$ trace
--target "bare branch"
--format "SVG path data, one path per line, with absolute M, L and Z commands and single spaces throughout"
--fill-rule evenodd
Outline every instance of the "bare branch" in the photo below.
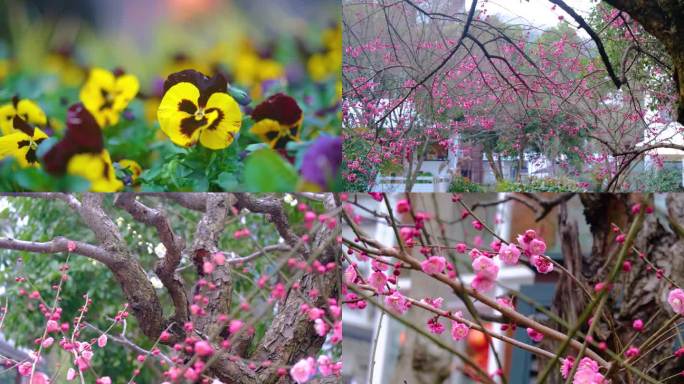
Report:
M 176 269 L 180 263 L 182 251 L 184 247 L 184 242 L 174 234 L 173 230 L 169 221 L 165 214 L 160 210 L 150 208 L 136 200 L 136 195 L 129 193 L 125 193 L 117 196 L 114 203 L 118 207 L 122 208 L 129 212 L 136 220 L 142 223 L 154 226 L 157 230 L 161 243 L 165 246 L 166 252 L 165 257 L 160 260 L 155 267 L 155 272 L 169 293 L 174 304 L 175 312 L 175 320 L 180 324 L 187 322 L 189 319 L 189 315 L 188 311 L 189 305 L 184 283 L 180 275 L 176 274 Z
M 41 242 L 25 241 L 8 238 L 0 238 L 0 248 L 5 249 L 31 252 L 42 253 L 52 253 L 69 252 L 68 248 L 70 243 L 76 247 L 70 252 L 90 258 L 108 265 L 113 261 L 112 255 L 103 249 L 97 246 L 79 241 L 75 241 L 62 237 L 58 237 L 47 242 Z

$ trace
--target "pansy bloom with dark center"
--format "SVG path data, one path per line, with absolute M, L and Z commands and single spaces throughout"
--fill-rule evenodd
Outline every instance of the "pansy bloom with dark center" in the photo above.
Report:
M 45 170 L 50 173 L 58 175 L 69 174 L 83 177 L 91 183 L 90 190 L 94 192 L 114 192 L 123 188 L 123 183 L 117 179 L 115 173 L 109 153 L 104 147 L 102 133 L 94 117 L 80 102 L 69 108 L 66 123 L 67 127 L 65 136 L 46 153 L 43 159 Z
M 300 141 L 300 131 L 303 119 L 303 115 L 302 111 L 295 100 L 291 97 L 281 93 L 270 96 L 270 97 L 256 107 L 251 114 L 252 118 L 255 122 L 250 131 L 271 147 L 275 149 L 283 149 L 289 141 Z
M 36 154 L 36 150 L 39 144 L 48 137 L 45 133 L 38 128 L 29 124 L 22 118 L 17 115 L 12 119 L 14 132 L 0 137 L 0 159 L 8 157 L 14 157 L 18 162 L 21 167 L 38 166 L 39 164 Z
M 15 96 L 10 103 L 0 106 L 0 128 L 3 135 L 8 135 L 21 130 L 14 127 L 14 118 L 17 117 L 26 123 L 32 126 L 45 126 L 47 123 L 47 118 L 45 114 L 38 104 L 28 99 L 21 99 L 17 96 Z
M 136 77 L 119 70 L 111 72 L 101 68 L 92 69 L 88 78 L 80 93 L 80 99 L 83 104 L 95 118 L 99 126 L 103 128 L 107 126 L 118 124 L 120 114 L 127 106 L 130 101 L 138 94 L 139 83 Z
M 190 147 L 199 142 L 202 146 L 215 150 L 223 149 L 232 144 L 241 127 L 242 121 L 242 114 L 238 104 L 234 98 L 227 93 L 227 81 L 221 74 L 210 78 L 201 73 L 194 70 L 185 70 L 170 75 L 164 83 L 164 94 L 158 110 L 157 115 L 161 128 L 174 144 L 184 147 Z

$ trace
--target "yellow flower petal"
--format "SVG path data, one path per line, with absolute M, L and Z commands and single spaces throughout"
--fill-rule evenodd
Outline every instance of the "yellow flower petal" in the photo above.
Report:
M 139 88 L 139 84 L 138 80 L 135 76 L 128 74 L 119 77 L 115 79 L 114 93 L 115 91 L 113 109 L 120 112 L 124 110 L 132 99 L 137 95 Z
M 200 138 L 200 143 L 204 146 L 210 149 L 216 150 L 225 148 L 231 145 L 241 126 L 242 120 L 242 114 L 238 104 L 230 95 L 223 93 L 214 93 L 209 98 L 205 109 L 208 120 L 207 125 L 201 129 Z
M 13 104 L 10 103 L 0 106 L 0 128 L 3 135 L 8 135 L 14 131 L 13 126 L 13 118 L 16 113 L 16 111 Z
M 117 162 L 122 169 L 128 169 L 131 173 L 131 177 L 134 182 L 135 182 L 142 172 L 142 168 L 136 161 L 127 159 L 124 159 Z
M 128 104 L 135 96 L 139 89 L 139 84 L 136 77 L 129 74 L 116 77 L 113 73 L 101 68 L 94 68 L 91 71 L 87 81 L 81 90 L 80 94 L 80 98 L 86 108 L 92 113 L 99 125 L 103 128 L 110 125 L 114 125 L 118 123 L 120 113 L 126 108 Z
M 174 144 L 185 147 L 190 146 L 197 142 L 199 135 L 199 128 L 191 124 L 184 123 L 189 118 L 193 118 L 192 114 L 196 111 L 200 93 L 198 88 L 189 82 L 181 82 L 172 86 L 164 95 L 158 109 L 157 114 L 161 129 L 171 140 Z
M 36 128 L 32 137 L 22 132 L 17 132 L 0 137 L 0 159 L 3 159 L 7 157 L 14 157 L 21 167 L 40 166 L 35 152 L 40 142 L 47 138 L 47 135 L 38 128 Z
M 98 154 L 88 153 L 76 154 L 70 159 L 67 168 L 67 173 L 85 178 L 91 183 L 90 188 L 91 192 L 115 192 L 123 189 L 123 183 L 116 178 L 114 169 L 108 151 L 104 150 Z

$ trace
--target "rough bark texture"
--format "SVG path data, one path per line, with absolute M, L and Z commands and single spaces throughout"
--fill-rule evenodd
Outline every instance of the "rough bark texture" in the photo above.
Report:
M 636 338 L 632 344 L 638 346 L 673 315 L 666 301 L 666 294 L 670 289 L 667 282 L 656 277 L 656 272 L 650 269 L 633 251 L 627 258 L 633 265 L 631 273 L 621 273 L 616 281 L 599 326 L 594 334 L 607 342 L 613 351 L 622 351 L 633 335 L 632 322 L 638 318 L 645 322 L 657 314 L 645 331 Z M 566 268 L 578 278 L 588 291 L 592 291 L 594 284 L 604 280 L 612 266 L 610 258 L 617 252 L 615 235 L 610 226 L 612 222 L 625 229 L 633 219 L 630 209 L 633 203 L 642 199 L 643 195 L 617 194 L 588 194 L 580 196 L 585 207 L 584 213 L 591 230 L 593 245 L 590 254 L 582 255 L 579 250 L 577 223 L 567 221 L 566 212 L 561 212 L 560 221 L 564 255 Z M 635 242 L 635 246 L 647 255 L 648 259 L 680 285 L 684 283 L 684 258 L 678 256 L 684 252 L 684 241 L 660 222 L 655 215 L 647 215 L 644 225 Z M 577 287 L 576 282 L 561 277 L 554 302 L 554 311 L 570 323 L 575 323 L 578 313 L 590 302 L 585 293 Z M 660 359 L 672 354 L 675 341 L 670 340 L 659 346 L 635 365 L 644 372 Z M 684 363 L 679 359 L 669 359 L 648 373 L 655 377 L 667 377 L 684 369 Z M 684 194 L 671 194 L 666 201 L 671 218 L 682 223 L 684 219 Z M 627 378 L 625 372 L 618 370 L 613 378 L 615 383 Z M 584 326 L 581 330 L 586 333 L 588 326 Z
M 79 214 L 85 225 L 93 231 L 98 244 L 91 244 L 59 238 L 43 243 L 0 238 L 0 248 L 44 253 L 61 252 L 74 245 L 73 252 L 103 263 L 113 274 L 123 292 L 143 334 L 153 341 L 168 327 L 172 337 L 165 343 L 174 344 L 187 336 L 181 325 L 188 320 L 193 321 L 196 333 L 206 337 L 216 344 L 229 335 L 224 322 L 218 321 L 219 315 L 230 315 L 233 290 L 232 271 L 233 266 L 271 252 L 296 251 L 293 255 L 298 255 L 310 263 L 315 257 L 322 263 L 335 262 L 339 256 L 340 245 L 335 241 L 340 228 L 331 229 L 323 224 L 313 231 L 309 244 L 303 242 L 290 225 L 280 197 L 271 195 L 261 198 L 245 194 L 164 194 L 160 195 L 187 208 L 203 212 L 188 250 L 185 241 L 175 234 L 164 211 L 148 207 L 138 199 L 139 195 L 126 193 L 115 196 L 115 206 L 126 211 L 137 221 L 155 227 L 160 240 L 166 248 L 166 254 L 155 267 L 155 272 L 162 282 L 174 305 L 175 313 L 165 318 L 160 299 L 141 264 L 128 248 L 116 224 L 103 208 L 104 194 L 84 194 L 80 199 L 73 195 L 45 193 L 25 195 L 34 198 L 45 198 L 62 201 Z M 263 338 L 251 354 L 246 353 L 253 339 L 244 332 L 233 340 L 231 351 L 225 351 L 216 345 L 219 355 L 207 370 L 226 383 L 248 384 L 275 383 L 291 383 L 291 378 L 277 375 L 275 367 L 292 365 L 302 358 L 317 353 L 325 339 L 317 335 L 307 315 L 299 309 L 304 304 L 326 307 L 328 298 L 336 298 L 339 293 L 339 269 L 331 273 L 306 272 L 301 274 L 298 289 L 290 289 L 285 299 L 277 305 L 274 318 Z M 244 208 L 253 213 L 266 215 L 289 246 L 280 245 L 266 246 L 259 252 L 243 258 L 227 259 L 225 265 L 216 265 L 212 274 L 205 274 L 202 267 L 204 262 L 220 250 L 218 244 L 232 210 L 239 211 Z M 211 291 L 196 284 L 189 293 L 177 269 L 184 254 L 189 255 L 195 264 L 198 276 L 217 288 Z M 190 315 L 188 295 L 200 293 L 209 299 L 204 316 Z M 242 359 L 234 359 L 235 355 L 256 361 L 271 360 L 274 367 L 251 369 Z M 337 206 L 331 194 L 326 194 L 325 207 L 331 212 Z M 314 288 L 319 295 L 314 299 L 305 295 Z

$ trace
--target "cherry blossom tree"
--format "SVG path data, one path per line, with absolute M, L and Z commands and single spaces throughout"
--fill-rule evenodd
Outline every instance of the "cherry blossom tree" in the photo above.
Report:
M 682 127 L 674 122 L 683 121 L 680 67 L 681 45 L 675 42 L 683 9 L 677 1 L 656 2 L 633 0 L 596 2 L 591 15 L 584 15 L 563 0 L 548 0 L 548 12 L 558 15 L 558 26 L 543 28 L 527 22 L 504 22 L 489 14 L 489 0 L 462 2 L 381 0 L 369 2 L 343 1 L 344 42 L 345 50 L 343 65 L 344 92 L 345 176 L 351 189 L 372 189 L 377 173 L 392 167 L 401 169 L 407 176 L 406 191 L 411 191 L 428 147 L 436 144 L 455 153 L 459 159 L 480 162 L 484 153 L 497 181 L 504 180 L 500 159 L 517 159 L 519 170 L 527 152 L 549 160 L 551 175 L 575 180 L 578 188 L 616 191 L 643 189 L 638 180 L 638 164 L 646 158 L 660 164 L 657 148 L 681 150 Z
M 102 383 L 121 382 L 276 383 L 335 382 L 340 371 L 341 311 L 338 301 L 340 275 L 338 265 L 340 244 L 337 217 L 340 211 L 332 194 L 269 195 L 184 193 L 180 194 L 81 194 L 41 193 L 2 197 L 3 214 L 0 224 L 0 284 L 2 295 L 0 327 L 3 336 L 28 352 L 23 360 L 0 356 L 6 374 L 20 374 L 33 383 L 61 382 Z
M 684 259 L 678 256 L 683 247 L 684 196 L 675 193 L 658 199 L 658 210 L 654 196 L 635 194 L 530 194 L 487 195 L 393 194 L 347 195 L 344 210 L 345 230 L 343 234 L 345 266 L 343 296 L 345 311 L 363 311 L 374 306 L 409 330 L 409 342 L 403 342 L 395 380 L 444 382 L 455 368 L 480 383 L 510 382 L 501 352 L 506 349 L 487 343 L 498 369 L 493 370 L 454 344 L 475 335 L 534 354 L 540 363 L 536 382 L 596 383 L 621 382 L 648 383 L 680 383 L 684 374 L 684 347 L 681 331 L 684 320 Z M 502 282 L 505 269 L 520 268 L 533 272 L 535 280 L 556 281 L 555 297 L 549 308 Z M 530 224 L 528 229 L 502 236 L 498 228 L 508 220 Z M 492 215 L 492 207 L 517 206 L 512 216 Z M 523 314 L 518 308 L 523 303 L 531 306 L 538 315 Z M 528 339 L 513 337 L 512 329 L 523 328 Z M 550 258 L 550 240 L 563 257 Z M 377 227 L 387 229 L 389 237 L 368 230 Z M 400 278 L 411 279 L 410 289 L 400 283 Z M 581 234 L 577 217 L 581 217 L 586 231 Z M 570 210 L 579 208 L 584 214 L 570 216 Z M 371 367 L 377 356 L 371 355 Z

